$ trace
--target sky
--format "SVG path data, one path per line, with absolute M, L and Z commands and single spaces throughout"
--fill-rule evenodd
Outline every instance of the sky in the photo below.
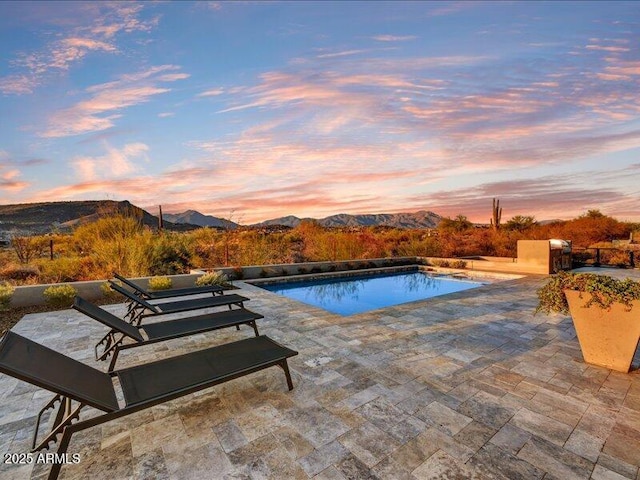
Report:
M 168 214 L 190 209 L 247 224 L 287 215 L 319 218 L 338 213 L 387 213 L 429 210 L 444 216 L 466 215 L 471 221 L 489 223 L 493 198 L 500 198 L 503 222 L 516 215 L 533 215 L 538 220 L 573 218 L 593 208 L 625 221 L 640 221 L 640 7 L 637 2 L 365 2 L 4 2 L 0 2 L 0 204 L 81 200 L 127 200 L 157 215 L 158 204 Z

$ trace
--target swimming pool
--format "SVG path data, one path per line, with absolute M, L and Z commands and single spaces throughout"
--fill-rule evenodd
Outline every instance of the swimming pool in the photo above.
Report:
M 391 274 L 327 279 L 308 281 L 296 281 L 259 285 L 262 288 L 283 296 L 324 309 L 330 312 L 345 316 L 390 306 L 434 297 L 479 287 L 485 284 L 484 282 L 440 276 L 435 276 L 421 272 Z

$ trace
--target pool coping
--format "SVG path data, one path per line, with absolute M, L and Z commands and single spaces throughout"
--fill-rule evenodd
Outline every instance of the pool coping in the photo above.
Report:
M 283 276 L 258 279 L 245 280 L 242 283 L 260 288 L 263 285 L 270 285 L 282 283 L 293 283 L 297 282 L 323 280 L 330 278 L 344 278 L 364 276 L 371 276 L 386 273 L 419 272 L 428 272 L 443 275 L 466 278 L 471 280 L 478 279 L 491 279 L 497 282 L 502 281 L 513 280 L 525 277 L 527 275 L 498 273 L 494 272 L 481 272 L 473 270 L 457 269 L 427 266 L 416 264 L 412 265 L 385 267 L 344 271 L 326 272 Z

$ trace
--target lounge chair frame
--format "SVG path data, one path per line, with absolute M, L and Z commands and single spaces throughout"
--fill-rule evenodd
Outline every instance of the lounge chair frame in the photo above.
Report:
M 66 453 L 73 434 L 78 432 L 195 392 L 274 366 L 279 366 L 285 373 L 288 389 L 292 390 L 293 386 L 287 360 L 298 353 L 264 336 L 254 337 L 150 363 L 108 373 L 102 372 L 8 330 L 0 343 L 0 371 L 21 380 L 54 392 L 54 396 L 38 414 L 32 444 L 33 452 L 49 448 L 49 443 L 57 443 L 57 437 L 61 434 L 57 452 L 59 457 Z M 42 415 L 60 402 L 51 430 L 38 442 L 38 437 Z M 87 406 L 93 407 L 105 413 L 80 421 L 81 410 Z M 115 392 L 113 377 L 118 377 L 125 400 L 125 407 L 120 407 Z M 48 480 L 56 480 L 62 467 L 62 463 L 54 463 L 49 473 Z M 159 371 L 171 373 L 168 379 L 161 377 L 159 387 L 156 382 Z M 68 376 L 67 371 L 74 373 Z
M 113 274 L 116 279 L 131 288 L 135 294 L 149 300 L 162 299 L 201 294 L 210 293 L 214 295 L 222 295 L 225 289 L 221 286 L 215 285 L 200 286 L 153 291 L 147 290 L 130 280 L 114 272 Z M 227 290 L 231 288 L 226 288 Z
M 132 325 L 139 325 L 144 318 L 149 316 L 185 312 L 200 309 L 226 306 L 231 310 L 233 306 L 244 308 L 244 302 L 250 299 L 237 294 L 219 295 L 215 296 L 152 304 L 148 301 L 138 296 L 109 279 L 110 284 L 113 289 L 127 298 L 129 302 L 125 316 Z
M 107 371 L 113 371 L 120 351 L 128 349 L 224 328 L 234 327 L 238 330 L 241 325 L 247 325 L 253 328 L 256 337 L 260 335 L 255 321 L 264 318 L 262 315 L 243 308 L 171 320 L 140 326 L 133 326 L 105 310 L 77 295 L 74 300 L 73 308 L 110 328 L 110 330 L 94 347 L 96 361 L 104 361 L 111 357 Z M 125 343 L 125 341 L 133 341 L 133 343 Z

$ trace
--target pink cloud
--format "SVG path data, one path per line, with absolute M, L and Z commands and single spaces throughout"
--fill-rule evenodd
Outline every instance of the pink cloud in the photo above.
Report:
M 20 95 L 33 93 L 34 83 L 33 77 L 25 75 L 8 75 L 10 76 L 0 77 L 0 92 L 6 95 Z
M 224 89 L 222 88 L 215 88 L 203 92 L 198 95 L 200 97 L 218 96 L 224 93 Z
M 108 152 L 104 155 L 99 157 L 77 157 L 71 162 L 81 179 L 87 182 L 100 178 L 120 177 L 137 171 L 140 168 L 135 164 L 140 161 L 148 162 L 147 152 L 149 151 L 149 147 L 142 143 L 127 144 L 121 149 L 114 148 L 104 141 L 104 146 Z
M 69 108 L 56 112 L 49 117 L 48 128 L 39 135 L 48 138 L 64 137 L 105 130 L 113 126 L 115 120 L 121 116 L 120 112 L 128 107 L 150 101 L 152 97 L 168 92 L 171 90 L 157 85 L 161 82 L 175 81 L 184 77 L 179 74 L 160 74 L 164 71 L 180 68 L 172 65 L 164 65 L 133 74 L 124 75 L 115 81 L 90 87 L 85 91 L 91 94 L 90 98 L 79 102 Z

